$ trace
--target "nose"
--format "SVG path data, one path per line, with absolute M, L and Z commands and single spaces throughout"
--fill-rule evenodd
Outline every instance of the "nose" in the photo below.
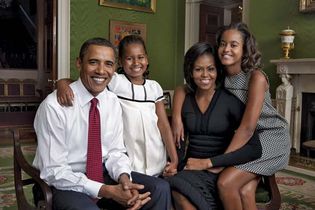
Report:
M 231 45 L 227 44 L 223 47 L 223 51 L 229 51 L 230 50 L 230 46 Z
M 134 65 L 135 63 L 135 65 L 139 63 L 139 59 L 137 58 L 133 58 L 132 61 Z
M 104 74 L 106 70 L 106 68 L 105 64 L 102 63 L 99 65 L 98 66 L 96 69 L 96 73 L 99 74 Z
M 203 67 L 201 76 L 207 76 L 207 70 L 208 69 L 204 68 Z

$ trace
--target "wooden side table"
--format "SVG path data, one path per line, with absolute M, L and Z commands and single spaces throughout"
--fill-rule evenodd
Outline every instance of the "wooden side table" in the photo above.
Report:
M 315 140 L 310 140 L 303 142 L 302 145 L 306 150 L 307 154 L 307 157 L 310 157 L 310 151 L 315 151 Z

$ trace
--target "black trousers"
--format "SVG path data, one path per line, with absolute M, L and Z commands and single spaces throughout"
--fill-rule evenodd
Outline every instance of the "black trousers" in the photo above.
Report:
M 53 210 L 64 210 L 68 209 L 75 210 L 99 210 L 99 208 L 103 208 L 109 210 L 121 210 L 125 208 L 113 200 L 109 199 L 102 198 L 96 203 L 87 195 L 83 193 L 73 191 L 69 191 L 59 190 L 53 187 L 52 186 L 53 198 Z M 144 185 L 144 189 L 140 191 L 140 193 L 147 192 L 147 191 L 151 192 L 151 200 L 147 204 L 142 207 L 143 210 L 159 210 L 163 209 L 167 210 L 171 209 L 171 196 L 170 187 L 167 181 L 163 180 L 164 179 L 145 175 L 137 172 L 132 172 L 131 174 L 133 182 Z M 104 173 L 105 183 L 110 185 L 117 184 L 114 180 L 111 179 L 107 173 Z M 38 186 L 36 187 L 34 186 L 33 190 L 35 202 L 38 201 L 39 191 Z

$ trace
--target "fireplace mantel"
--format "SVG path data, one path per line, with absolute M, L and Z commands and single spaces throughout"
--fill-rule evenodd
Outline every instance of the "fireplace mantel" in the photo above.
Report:
M 271 60 L 269 61 L 277 66 L 277 73 L 283 82 L 277 89 L 277 106 L 279 113 L 279 107 L 282 112 L 283 116 L 288 120 L 291 126 L 292 147 L 299 153 L 300 151 L 301 122 L 302 104 L 302 93 L 315 93 L 315 58 L 302 58 L 300 59 L 285 59 Z M 286 87 L 290 86 L 292 88 L 283 88 L 284 86 Z M 282 98 L 279 100 L 278 98 Z
M 283 73 L 292 74 L 315 74 L 315 67 L 314 69 L 315 63 L 315 58 L 304 58 L 300 59 L 286 59 L 270 60 L 270 62 L 276 64 L 277 66 L 277 73 L 280 74 L 285 74 Z

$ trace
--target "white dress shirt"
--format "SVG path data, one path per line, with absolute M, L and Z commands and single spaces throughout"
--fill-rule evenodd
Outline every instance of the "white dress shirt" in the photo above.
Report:
M 92 197 L 97 197 L 100 189 L 103 184 L 89 179 L 85 176 L 86 166 L 88 135 L 88 129 L 90 102 L 93 96 L 87 91 L 80 79 L 70 85 L 75 95 L 72 107 L 66 107 L 62 106 L 57 102 L 56 91 L 52 93 L 41 103 L 36 114 L 34 125 L 38 140 L 38 145 L 33 165 L 40 170 L 40 176 L 50 185 L 62 190 L 71 190 L 85 193 Z M 125 173 L 130 175 L 131 169 L 130 160 L 126 155 L 126 151 L 123 140 L 123 134 L 122 113 L 120 105 L 116 95 L 106 89 L 96 97 L 99 100 L 98 107 L 100 113 L 101 125 L 102 157 L 110 176 L 117 181 L 120 174 Z

